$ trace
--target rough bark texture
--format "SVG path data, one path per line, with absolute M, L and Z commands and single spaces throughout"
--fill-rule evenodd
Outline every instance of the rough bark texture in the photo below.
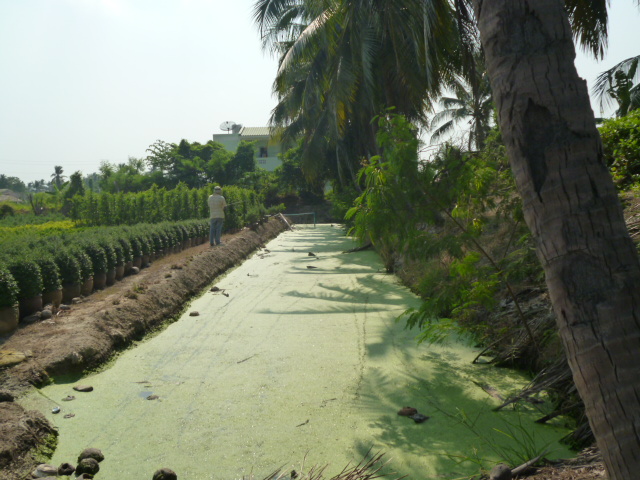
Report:
M 640 466 L 640 301 L 640 267 L 637 254 L 628 234 L 614 186 L 602 160 L 601 144 L 590 105 L 586 83 L 578 77 L 574 64 L 575 51 L 562 0 L 474 0 L 478 22 L 502 132 L 518 187 L 524 203 L 525 219 L 536 240 L 538 255 L 543 265 L 560 332 L 576 383 L 611 479 L 626 480 L 637 477 Z

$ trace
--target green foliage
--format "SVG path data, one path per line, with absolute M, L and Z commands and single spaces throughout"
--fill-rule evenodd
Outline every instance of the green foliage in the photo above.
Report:
M 15 215 L 15 209 L 10 205 L 6 204 L 2 204 L 0 207 L 0 219 L 4 219 L 6 217 Z
M 105 273 L 109 269 L 108 264 L 107 256 L 104 249 L 96 243 L 91 242 L 85 240 L 81 245 L 81 247 L 91 260 L 93 270 L 94 274 L 98 274 Z
M 40 250 L 36 252 L 34 260 L 39 267 L 41 272 L 43 285 L 43 292 L 46 293 L 55 291 L 61 289 L 62 287 L 59 268 L 51 256 L 46 251 Z
M 522 212 L 498 132 L 494 130 L 487 138 L 483 151 L 476 155 L 466 154 L 449 145 L 444 145 L 436 155 L 427 162 L 418 161 L 418 143 L 413 126 L 402 116 L 387 114 L 375 118 L 379 128 L 378 141 L 383 154 L 367 160 L 358 175 L 365 188 L 346 215 L 355 222 L 352 231 L 362 242 L 370 241 L 375 245 L 389 270 L 394 268 L 400 251 L 402 262 L 419 261 L 426 266 L 419 289 L 424 301 L 420 308 L 404 312 L 408 327 L 421 329 L 420 341 L 440 341 L 460 324 L 466 323 L 494 306 L 498 292 L 506 287 L 507 281 L 535 274 L 541 269 L 532 254 L 530 238 L 522 221 Z M 501 241 L 491 242 L 492 236 L 503 237 L 506 231 L 510 238 L 506 246 Z M 473 333 L 482 335 L 482 331 L 476 329 Z
M 603 144 L 603 157 L 613 176 L 616 184 L 620 190 L 626 189 L 640 181 L 640 109 L 631 112 L 626 116 L 616 119 L 606 120 L 599 129 Z
M 43 288 L 43 282 L 40 268 L 36 262 L 24 255 L 12 256 L 9 260 L 8 265 L 9 269 L 19 288 L 18 299 L 28 299 L 42 294 Z
M 13 307 L 17 302 L 19 292 L 19 288 L 17 283 L 8 268 L 4 265 L 0 263 L 0 308 Z
M 61 283 L 64 285 L 76 285 L 80 283 L 84 277 L 81 270 L 81 266 L 76 255 L 75 255 L 68 249 L 61 247 L 51 252 L 53 259 L 58 267 L 60 276 Z M 89 257 L 83 253 L 84 258 L 89 262 L 89 268 L 91 272 L 90 277 L 93 272 Z

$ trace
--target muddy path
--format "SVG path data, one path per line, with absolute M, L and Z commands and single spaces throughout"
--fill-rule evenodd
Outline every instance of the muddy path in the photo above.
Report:
M 150 333 L 170 323 L 181 311 L 188 300 L 221 274 L 238 264 L 287 227 L 279 220 L 273 219 L 254 230 L 247 229 L 223 238 L 225 245 L 213 249 L 206 243 L 159 259 L 136 275 L 129 276 L 102 291 L 93 294 L 67 311 L 58 311 L 52 319 L 21 327 L 9 337 L 0 338 L 0 352 L 13 354 L 25 360 L 0 370 L 0 479 L 22 479 L 39 460 L 37 450 L 47 450 L 45 439 L 56 432 L 41 413 L 34 411 L 26 411 L 12 400 L 35 386 L 39 387 L 64 376 L 78 376 L 107 362 L 118 352 L 124 350 Z

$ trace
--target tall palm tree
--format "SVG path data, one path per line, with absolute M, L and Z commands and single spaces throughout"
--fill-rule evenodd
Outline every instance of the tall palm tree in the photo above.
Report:
M 630 111 L 640 108 L 640 71 L 637 66 L 640 60 L 640 55 L 625 60 L 599 75 L 592 90 L 599 100 L 601 108 L 610 104 L 611 100 L 615 100 L 618 104 L 618 109 L 615 115 L 619 117 L 625 116 Z
M 431 121 L 432 131 L 431 141 L 436 142 L 453 130 L 455 126 L 464 120 L 468 120 L 468 151 L 474 147 L 478 150 L 482 149 L 490 129 L 493 110 L 493 102 L 488 75 L 484 66 L 483 55 L 478 50 L 474 55 L 474 68 L 469 69 L 466 73 L 454 75 L 450 81 L 449 89 L 453 91 L 455 97 L 440 97 L 439 104 L 442 110 L 435 114 Z
M 636 477 L 640 466 L 640 364 L 636 361 L 640 344 L 640 264 L 637 253 L 627 231 L 614 185 L 602 159 L 602 150 L 585 82 L 579 78 L 574 65 L 575 51 L 572 36 L 598 56 L 605 50 L 607 0 L 539 0 L 535 2 L 506 0 L 472 0 L 497 108 L 500 125 L 517 186 L 523 200 L 525 219 L 532 232 L 544 270 L 560 333 L 576 385 L 604 460 L 610 480 L 626 480 Z M 573 35 L 569 20 L 573 22 Z
M 258 0 L 255 9 L 255 17 L 263 37 L 263 43 L 280 57 L 280 66 L 274 87 L 280 101 L 272 113 L 272 124 L 284 127 L 283 139 L 303 136 L 303 167 L 308 172 L 318 169 L 334 171 L 339 179 L 355 173 L 361 158 L 376 153 L 375 128 L 370 119 L 391 105 L 416 122 L 426 122 L 424 105 L 440 91 L 444 72 L 452 71 L 451 65 L 458 56 L 453 12 L 448 1 L 421 2 L 417 0 L 390 2 L 378 0 L 309 0 L 305 1 L 271 0 Z
M 54 168 L 54 172 L 51 176 L 51 183 L 55 185 L 58 190 L 62 187 L 63 181 L 67 177 L 63 175 L 63 167 L 59 166 L 55 166 Z

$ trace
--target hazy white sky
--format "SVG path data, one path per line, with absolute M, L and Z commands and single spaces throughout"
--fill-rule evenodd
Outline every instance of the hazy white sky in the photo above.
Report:
M 0 173 L 18 177 L 25 182 L 42 179 L 48 180 L 56 164 L 62 166 L 67 176 L 79 169 L 84 175 L 97 171 L 102 160 L 123 164 L 129 156 L 144 157 L 146 148 L 157 139 L 177 144 L 182 138 L 203 143 L 219 132 L 221 122 L 230 120 L 249 126 L 266 126 L 275 101 L 270 92 L 277 61 L 262 52 L 258 32 L 252 21 L 253 0 L 0 0 Z M 599 73 L 626 58 L 640 53 L 640 16 L 635 0 L 613 0 L 611 8 L 610 45 L 607 58 L 600 64 L 580 54 L 577 61 L 579 73 L 591 83 Z

